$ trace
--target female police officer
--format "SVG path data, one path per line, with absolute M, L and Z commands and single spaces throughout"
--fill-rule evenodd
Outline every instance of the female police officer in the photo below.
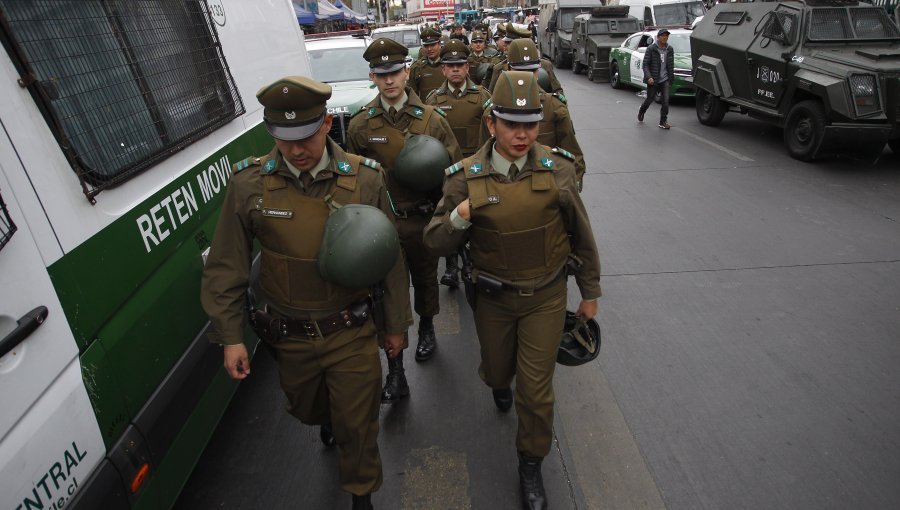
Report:
M 500 411 L 508 411 L 512 403 L 511 381 L 516 378 L 515 399 L 518 422 L 516 445 L 519 455 L 519 473 L 524 509 L 547 508 L 541 473 L 541 461 L 549 452 L 552 438 L 553 404 L 552 378 L 564 325 L 566 302 L 566 263 L 570 253 L 582 263 L 574 275 L 583 299 L 576 314 L 592 319 L 597 309 L 596 298 L 600 295 L 598 255 L 589 220 L 578 192 L 574 165 L 569 154 L 535 143 L 542 114 L 539 87 L 533 72 L 509 71 L 502 74 L 494 91 L 491 117 L 486 121 L 493 137 L 473 156 L 448 168 L 443 190 L 444 194 L 424 235 L 426 245 L 437 255 L 453 253 L 461 243 L 469 242 L 473 267 L 472 278 L 477 289 L 474 316 L 481 349 L 480 377 L 492 388 L 495 402 Z
M 381 371 L 368 287 L 361 285 L 342 286 L 326 280 L 317 268 L 318 255 L 330 210 L 338 205 L 365 204 L 381 210 L 368 209 L 371 214 L 393 216 L 380 168 L 375 162 L 345 152 L 327 136 L 333 119 L 325 110 L 332 87 L 304 77 L 288 76 L 262 88 L 257 94 L 269 134 L 275 138 L 275 148 L 266 156 L 245 159 L 235 165 L 203 275 L 201 301 L 214 326 L 214 340 L 224 345 L 224 366 L 232 379 L 245 379 L 250 373 L 248 354 L 243 342 L 243 304 L 248 285 L 254 237 L 262 244 L 260 283 L 270 308 L 256 313 L 256 331 L 276 352 L 280 382 L 288 399 L 287 410 L 304 423 L 321 426 L 321 439 L 327 445 L 338 444 L 341 487 L 353 495 L 353 509 L 371 509 L 370 495 L 382 484 L 382 471 L 377 442 Z M 401 353 L 405 331 L 411 324 L 407 278 L 400 257 L 384 278 L 384 348 L 391 358 Z M 385 220 L 392 235 L 392 221 Z

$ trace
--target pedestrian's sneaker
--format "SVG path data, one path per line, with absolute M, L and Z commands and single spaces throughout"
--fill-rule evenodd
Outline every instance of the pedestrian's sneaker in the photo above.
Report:
M 659 128 L 667 130 L 671 128 L 671 125 L 667 122 L 660 122 L 658 125 Z
M 639 122 L 643 122 L 644 120 L 644 118 L 645 112 L 639 110 L 638 117 L 637 117 Z

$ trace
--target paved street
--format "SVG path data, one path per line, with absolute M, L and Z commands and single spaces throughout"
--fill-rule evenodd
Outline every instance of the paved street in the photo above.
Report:
M 615 90 L 564 70 L 559 71 L 588 167 L 582 196 L 590 212 L 603 264 L 599 321 L 604 334 L 600 362 L 577 368 L 557 367 L 557 440 L 543 472 L 553 509 L 900 509 L 900 242 L 900 157 L 886 150 L 875 165 L 843 158 L 803 164 L 786 156 L 781 130 L 731 112 L 716 129 L 698 124 L 692 102 L 674 102 L 670 114 L 671 131 L 657 129 L 659 106 L 652 106 L 643 125 L 635 120 L 640 99 L 633 90 Z M 519 509 L 514 441 L 516 416 L 499 414 L 477 375 L 478 349 L 470 313 L 461 294 L 442 288 L 442 314 L 435 319 L 440 346 L 436 358 L 425 364 L 406 362 L 413 395 L 406 402 L 382 409 L 380 441 L 385 483 L 373 500 L 381 509 Z M 350 498 L 338 490 L 336 455 L 320 445 L 317 432 L 286 415 L 272 360 L 261 351 L 176 507 L 182 509 L 349 508 Z M 570 285 L 570 305 L 577 304 L 576 288 Z

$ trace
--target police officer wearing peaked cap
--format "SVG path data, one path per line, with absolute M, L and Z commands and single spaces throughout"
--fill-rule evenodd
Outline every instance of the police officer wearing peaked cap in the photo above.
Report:
M 547 501 L 542 481 L 541 464 L 551 447 L 554 402 L 552 380 L 566 315 L 566 263 L 571 255 L 581 262 L 574 275 L 583 300 L 575 313 L 589 319 L 595 315 L 600 291 L 598 254 L 588 215 L 578 193 L 573 157 L 568 152 L 537 144 L 538 123 L 544 115 L 534 71 L 508 71 L 501 74 L 494 93 L 488 122 L 493 138 L 474 155 L 448 168 L 441 200 L 424 234 L 425 244 L 437 255 L 449 254 L 468 241 L 473 266 L 472 278 L 475 289 L 474 319 L 481 350 L 480 376 L 492 390 L 494 402 L 500 411 L 507 412 L 513 403 L 511 381 L 516 380 L 514 400 L 518 417 L 517 446 L 523 508 L 546 509 Z
M 429 94 L 443 83 L 443 76 L 441 72 L 440 60 L 441 40 L 442 34 L 440 30 L 434 27 L 425 27 L 420 34 L 422 45 L 419 57 L 410 67 L 410 86 L 423 101 Z
M 281 386 L 287 398 L 287 410 L 305 424 L 320 425 L 320 437 L 327 446 L 337 445 L 341 487 L 353 495 L 353 509 L 372 509 L 370 495 L 382 484 L 382 469 L 377 443 L 381 371 L 377 344 L 379 334 L 390 357 L 400 354 L 406 329 L 411 325 L 407 277 L 400 256 L 386 274 L 367 275 L 370 281 L 383 280 L 383 329 L 377 333 L 373 319 L 370 283 L 351 286 L 332 284 L 317 268 L 320 247 L 327 239 L 325 226 L 331 211 L 353 204 L 369 205 L 365 213 L 379 215 L 386 234 L 393 234 L 392 210 L 380 168 L 376 162 L 346 153 L 327 136 L 333 121 L 325 109 L 332 87 L 303 76 L 288 76 L 260 89 L 256 96 L 264 108 L 264 123 L 276 146 L 266 156 L 246 158 L 234 165 L 232 179 L 225 197 L 201 284 L 201 302 L 213 325 L 212 340 L 224 346 L 224 367 L 233 379 L 245 379 L 250 373 L 249 357 L 243 342 L 244 309 L 255 239 L 261 244 L 260 285 L 269 305 L 265 310 L 256 310 L 250 320 L 259 337 L 275 351 Z
M 517 26 L 509 22 L 503 40 L 504 47 L 508 53 L 509 46 L 514 40 L 525 39 L 533 42 L 531 31 L 526 28 Z M 548 59 L 540 58 L 540 66 L 550 75 L 550 92 L 558 93 L 562 93 L 563 89 L 558 79 L 555 75 L 554 66 Z M 500 72 L 509 70 L 508 60 L 496 62 L 490 73 L 485 79 L 488 90 L 492 92 Z
M 440 141 L 446 149 L 446 154 L 423 154 L 422 159 L 449 155 L 452 162 L 462 159 L 458 144 L 442 112 L 424 104 L 414 91 L 406 85 L 411 70 L 398 64 L 407 55 L 407 48 L 393 40 L 382 38 L 372 42 L 363 55 L 370 65 L 370 77 L 379 89 L 379 94 L 352 117 L 348 129 L 348 151 L 380 162 L 385 169 L 387 186 L 396 211 L 398 231 L 414 290 L 414 309 L 419 318 L 416 360 L 422 362 L 429 360 L 436 351 L 437 342 L 432 318 L 439 313 L 439 287 L 437 277 L 438 258 L 429 253 L 422 243 L 422 231 L 440 195 L 440 188 L 424 192 L 402 183 L 403 172 L 396 172 L 395 164 L 409 137 L 416 135 L 427 135 Z M 383 403 L 393 403 L 409 395 L 402 353 L 388 360 L 388 370 L 382 395 Z

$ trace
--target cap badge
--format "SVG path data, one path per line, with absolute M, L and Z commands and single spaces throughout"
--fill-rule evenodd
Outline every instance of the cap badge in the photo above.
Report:
M 525 106 L 527 103 L 527 99 L 525 98 L 521 98 L 523 99 L 516 99 L 516 102 L 517 106 Z
M 351 169 L 351 165 L 346 162 L 342 161 L 337 164 L 339 170 L 344 173 L 349 173 Z
M 528 61 L 530 60 L 530 56 L 528 55 L 523 55 L 523 57 L 522 57 L 524 61 Z
M 285 118 L 288 120 L 292 120 L 296 118 L 296 113 L 293 111 L 289 111 L 291 112 L 285 112 Z
M 385 55 L 381 57 L 382 62 L 383 61 L 387 61 L 389 60 L 389 56 L 387 55 Z
M 524 85 L 524 81 L 522 80 L 518 80 L 517 84 L 520 85 Z
M 283 86 L 282 92 L 285 94 L 287 94 L 289 91 L 288 87 L 286 85 L 284 88 Z
M 543 158 L 541 161 L 542 165 L 548 169 L 553 167 L 553 160 L 549 158 Z
M 470 172 L 473 174 L 479 174 L 482 168 L 481 164 L 477 163 L 475 163 L 470 168 Z
M 456 55 L 458 55 L 458 52 L 456 51 L 452 51 L 451 54 L 455 56 Z

